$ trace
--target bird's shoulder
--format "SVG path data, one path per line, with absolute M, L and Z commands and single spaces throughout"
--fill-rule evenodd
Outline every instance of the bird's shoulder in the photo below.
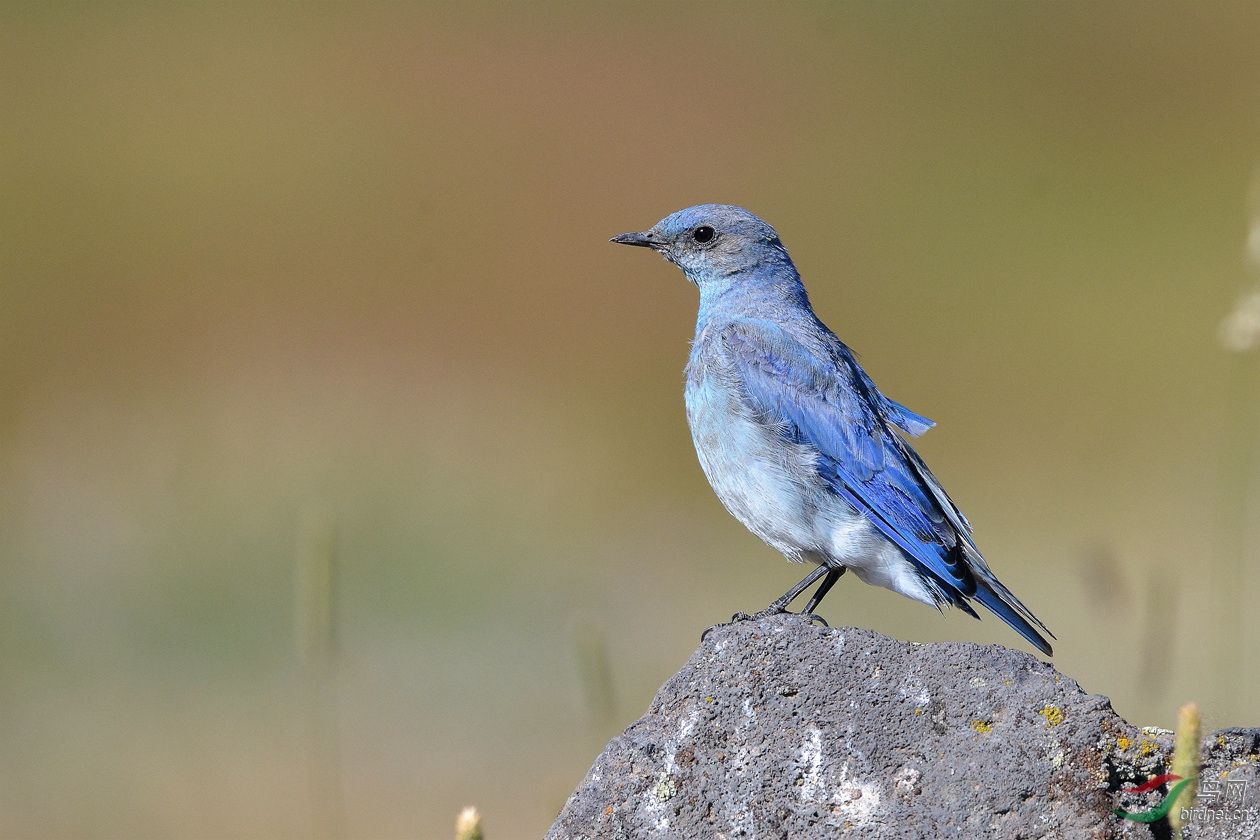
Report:
M 766 376 L 786 387 L 818 392 L 856 384 L 858 373 L 851 351 L 822 325 L 808 320 L 780 320 L 748 316 L 728 318 L 706 324 L 698 333 L 694 348 L 701 353 L 739 369 L 754 366 L 760 375 Z

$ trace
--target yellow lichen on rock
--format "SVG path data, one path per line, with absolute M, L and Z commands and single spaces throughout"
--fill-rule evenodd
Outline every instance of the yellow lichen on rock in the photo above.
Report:
M 1062 723 L 1065 718 L 1064 710 L 1056 706 L 1047 705 L 1037 712 L 1045 718 L 1047 727 L 1054 727 Z

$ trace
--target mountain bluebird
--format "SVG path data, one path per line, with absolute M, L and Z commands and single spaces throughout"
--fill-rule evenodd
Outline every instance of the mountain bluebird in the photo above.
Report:
M 816 581 L 823 579 L 803 613 L 810 615 L 845 570 L 851 568 L 860 579 L 938 608 L 950 605 L 978 618 L 968 600 L 977 600 L 1048 656 L 1053 650 L 1036 628 L 1050 632 L 993 574 L 971 539 L 971 526 L 900 432 L 917 437 L 935 424 L 882 395 L 848 348 L 815 316 L 797 271 L 773 227 L 740 207 L 713 204 L 691 207 L 668 216 L 646 232 L 618 235 L 611 242 L 651 248 L 682 269 L 701 294 L 696 333 L 686 371 L 685 402 L 690 429 L 703 471 L 724 506 L 751 531 L 790 560 L 815 562 L 818 568 L 758 615 L 779 613 Z

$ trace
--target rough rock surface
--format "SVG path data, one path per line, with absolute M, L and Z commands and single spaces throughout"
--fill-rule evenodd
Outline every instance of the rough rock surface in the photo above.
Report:
M 1053 838 L 1169 837 L 1167 821 L 1147 824 L 1121 819 L 1110 810 L 1145 811 L 1159 803 L 1167 786 L 1140 795 L 1119 792 L 1169 770 L 1171 732 L 1137 728 L 1117 716 L 1106 697 L 1086 694 L 1075 682 L 1028 654 L 997 646 L 904 643 L 862 629 L 817 627 L 790 615 L 714 627 L 686 665 L 659 690 L 647 714 L 613 739 L 564 807 L 546 839 L 575 838 L 933 838 L 956 837 Z M 1232 797 L 1228 818 L 1208 822 L 1206 813 L 1191 821 L 1186 837 L 1260 837 L 1260 730 L 1232 729 L 1203 739 L 1204 780 L 1229 780 L 1213 805 L 1224 807 L 1225 787 Z

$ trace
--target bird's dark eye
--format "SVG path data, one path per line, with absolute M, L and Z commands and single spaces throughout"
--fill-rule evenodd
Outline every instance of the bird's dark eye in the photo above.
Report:
M 697 227 L 692 234 L 694 241 L 702 244 L 707 243 L 713 239 L 716 233 L 713 227 L 705 225 Z

